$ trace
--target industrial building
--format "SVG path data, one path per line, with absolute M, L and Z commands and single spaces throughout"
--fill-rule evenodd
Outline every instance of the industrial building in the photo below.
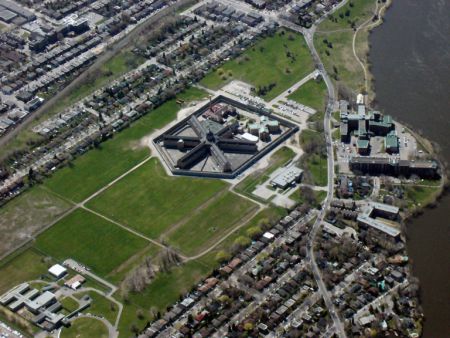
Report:
M 291 167 L 284 168 L 280 168 L 278 173 L 276 173 L 276 175 L 270 182 L 271 185 L 278 188 L 285 189 L 295 183 L 301 182 L 300 181 L 301 177 L 303 173 L 303 170 L 295 166 L 289 166 Z

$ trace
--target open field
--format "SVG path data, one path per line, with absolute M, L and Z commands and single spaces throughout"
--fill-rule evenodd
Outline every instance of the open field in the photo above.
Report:
M 357 27 L 370 18 L 373 14 L 375 7 L 375 0 L 362 0 L 360 1 L 351 1 L 337 12 L 330 18 L 321 23 L 319 26 L 314 39 L 314 43 L 319 54 L 327 70 L 336 84 L 340 84 L 354 91 L 359 91 L 363 89 L 364 85 L 364 73 L 362 68 L 353 55 L 352 43 L 354 32 L 353 27 Z M 367 64 L 368 40 L 368 34 L 367 30 L 361 30 L 358 34 L 355 45 L 356 51 L 359 57 Z
M 282 147 L 271 155 L 268 166 L 261 170 L 256 171 L 248 176 L 242 181 L 233 188 L 238 192 L 244 194 L 252 198 L 258 198 L 251 194 L 255 189 L 257 185 L 261 184 L 267 180 L 271 174 L 278 168 L 284 165 L 296 156 L 293 150 L 287 147 Z
M 63 328 L 60 335 L 61 338 L 83 338 L 88 337 L 103 338 L 108 338 L 108 329 L 103 323 L 96 319 L 88 318 L 77 318 L 72 324 L 69 328 Z
M 0 227 L 1 231 L 0 254 L 1 255 L 14 248 L 62 214 L 71 207 L 71 205 L 53 194 L 47 191 L 40 186 L 36 186 L 19 196 L 0 208 Z
M 227 184 L 220 180 L 167 176 L 160 162 L 155 157 L 88 203 L 89 207 L 115 220 L 119 221 L 136 230 L 153 238 L 157 238 L 166 231 L 169 226 L 181 221 L 195 210 L 199 208 L 216 194 L 226 189 Z
M 242 55 L 235 59 L 229 61 L 215 71 L 207 75 L 201 82 L 201 84 L 212 89 L 217 89 L 233 79 L 241 80 L 249 83 L 254 86 L 258 92 L 258 88 L 268 87 L 271 84 L 275 84 L 273 89 L 261 92 L 260 96 L 269 101 L 277 96 L 300 80 L 314 70 L 314 65 L 305 41 L 301 35 L 290 31 L 280 30 L 278 33 L 271 37 L 263 39 L 247 50 Z
M 103 143 L 96 149 L 91 150 L 74 161 L 72 166 L 65 167 L 59 170 L 49 179 L 44 183 L 48 188 L 67 198 L 76 202 L 80 202 L 105 185 L 143 160 L 151 154 L 146 145 L 142 144 L 142 138 L 149 134 L 156 129 L 161 128 L 174 119 L 180 107 L 175 99 L 167 102 L 158 108 L 152 111 L 135 122 L 128 128 L 115 135 L 112 139 Z M 201 91 L 196 88 L 191 88 L 179 95 L 185 100 L 189 101 L 205 97 L 205 92 Z
M 288 98 L 297 102 L 313 108 L 318 111 L 323 111 L 325 108 L 327 96 L 327 90 L 325 82 L 322 80 L 318 82 L 314 80 L 311 80 L 307 82 L 294 92 L 288 96 Z
M 250 213 L 256 209 L 256 204 L 231 192 L 227 192 L 216 199 L 202 210 L 196 214 L 186 223 L 177 228 L 173 234 L 169 235 L 168 240 L 173 246 L 180 249 L 184 254 L 189 255 L 197 254 L 201 249 L 205 249 L 213 244 L 235 225 L 236 225 Z
M 135 252 L 144 248 L 148 243 L 144 240 L 109 222 L 91 213 L 81 209 L 78 209 L 56 224 L 37 238 L 35 244 L 38 249 L 53 257 L 58 260 L 64 260 L 68 258 L 72 258 L 88 266 L 101 276 L 105 276 L 122 263 L 132 256 Z

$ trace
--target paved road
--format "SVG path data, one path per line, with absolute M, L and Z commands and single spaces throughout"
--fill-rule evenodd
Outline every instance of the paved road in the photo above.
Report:
M 321 19 L 308 30 L 303 31 L 306 41 L 316 65 L 326 84 L 328 91 L 328 102 L 324 118 L 324 132 L 326 141 L 328 180 L 328 193 L 322 210 L 312 227 L 310 234 L 310 240 L 308 244 L 308 258 L 310 259 L 312 271 L 320 292 L 324 299 L 325 304 L 328 309 L 331 316 L 336 334 L 341 338 L 346 336 L 344 325 L 332 301 L 330 294 L 327 289 L 323 280 L 321 272 L 317 265 L 314 253 L 313 244 L 318 231 L 323 221 L 326 211 L 329 207 L 334 194 L 334 159 L 330 121 L 333 111 L 333 107 L 336 100 L 336 95 L 333 83 L 327 73 L 314 46 L 314 35 L 317 25 L 324 19 Z M 335 11 L 344 5 L 348 1 L 345 0 L 335 7 L 333 11 Z

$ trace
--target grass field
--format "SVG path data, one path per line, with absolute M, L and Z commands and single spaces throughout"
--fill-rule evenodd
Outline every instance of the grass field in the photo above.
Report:
M 171 100 L 161 106 L 138 120 L 130 127 L 115 135 L 113 139 L 107 141 L 101 144 L 98 149 L 94 149 L 88 152 L 74 161 L 72 166 L 58 170 L 45 184 L 50 189 L 67 198 L 76 202 L 80 202 L 105 185 L 143 160 L 150 155 L 149 149 L 141 144 L 141 139 L 156 129 L 161 128 L 174 119 L 180 107 L 175 100 Z M 192 88 L 179 95 L 187 101 L 205 97 L 205 92 L 201 91 L 196 88 Z
M 313 154 L 308 156 L 305 162 L 305 168 L 311 173 L 312 179 L 312 184 L 319 186 L 323 186 L 327 185 L 327 158 L 323 156 L 317 154 Z
M 157 238 L 167 230 L 169 226 L 181 221 L 190 214 L 228 186 L 224 181 L 217 180 L 167 176 L 162 166 L 156 158 L 154 158 L 88 203 L 89 207 L 129 226 L 136 230 L 153 238 Z
M 312 184 L 320 186 L 326 186 L 328 177 L 327 174 L 327 160 L 325 150 L 325 141 L 323 132 L 317 132 L 306 128 L 299 136 L 299 140 L 300 144 L 305 151 L 305 153 L 301 159 L 301 165 L 305 172 L 304 177 L 306 181 Z
M 287 212 L 285 209 L 271 205 L 268 208 L 264 209 L 259 212 L 250 220 L 242 227 L 228 237 L 221 243 L 210 252 L 206 255 L 201 257 L 199 261 L 208 266 L 214 266 L 218 264 L 215 258 L 217 253 L 220 251 L 230 252 L 234 242 L 238 237 L 244 237 L 248 238 L 247 230 L 252 227 L 258 226 L 262 223 L 268 223 L 273 224 L 277 222 L 280 218 L 286 216 Z
M 326 20 L 321 23 L 318 28 L 318 32 L 331 31 L 341 29 L 352 29 L 352 22 L 356 26 L 361 24 L 373 15 L 373 11 L 375 7 L 375 0 L 352 0 L 342 7 L 332 15 Z
M 364 85 L 364 74 L 362 68 L 353 55 L 352 46 L 354 31 L 352 27 L 357 27 L 372 16 L 375 5 L 375 0 L 362 0 L 358 1 L 351 1 L 337 12 L 331 17 L 320 24 L 314 38 L 314 43 L 324 65 L 336 84 L 341 84 L 354 91 L 359 91 L 363 89 Z M 358 56 L 365 60 L 369 48 L 368 43 L 368 33 L 365 29 L 358 33 L 358 37 L 355 45 Z
M 77 318 L 72 324 L 69 328 L 63 328 L 60 335 L 61 338 L 89 338 L 93 337 L 98 338 L 108 338 L 109 335 L 107 327 L 100 321 L 96 319 L 88 318 Z
M 248 214 L 256 209 L 256 204 L 233 193 L 227 192 L 216 199 L 204 209 L 197 213 L 185 224 L 176 229 L 174 233 L 168 236 L 169 243 L 178 248 L 185 254 L 189 255 L 198 254 L 200 250 L 209 247 L 236 224 L 240 222 Z
M 79 304 L 77 301 L 70 297 L 66 297 L 60 301 L 64 309 L 69 313 L 73 312 L 74 311 L 79 308 Z
M 113 303 L 109 300 L 103 296 L 96 292 L 91 291 L 89 292 L 78 293 L 74 296 L 80 300 L 83 296 L 88 295 L 92 300 L 91 306 L 85 311 L 95 315 L 102 316 L 107 320 L 113 325 L 114 325 L 116 319 L 118 314 L 118 309 L 117 305 Z
M 229 61 L 217 70 L 207 75 L 201 82 L 201 84 L 212 89 L 217 89 L 233 79 L 241 80 L 249 83 L 257 89 L 268 85 L 274 83 L 275 87 L 264 95 L 260 95 L 267 100 L 271 100 L 296 83 L 308 74 L 313 71 L 314 65 L 305 41 L 301 35 L 293 32 L 281 30 L 272 37 L 265 38 L 254 45 L 237 58 Z
M 72 258 L 88 266 L 101 276 L 105 276 L 118 266 L 128 259 L 135 253 L 149 244 L 146 241 L 107 221 L 91 213 L 81 209 L 78 209 L 63 219 L 41 235 L 36 240 L 36 247 L 43 252 L 59 260 L 64 260 L 68 258 Z
M 307 82 L 294 92 L 288 96 L 288 98 L 297 102 L 308 106 L 318 111 L 322 111 L 325 109 L 327 94 L 327 88 L 325 82 L 322 80 L 318 82 L 314 80 L 311 80 Z
M 233 188 L 238 192 L 244 194 L 252 198 L 256 198 L 252 193 L 255 189 L 257 185 L 261 184 L 267 180 L 272 172 L 273 172 L 278 168 L 284 165 L 293 158 L 295 157 L 295 152 L 291 149 L 286 147 L 282 147 L 271 155 L 269 165 L 265 168 L 261 170 L 256 171 L 248 176 L 242 181 Z
M 47 273 L 47 269 L 52 265 L 44 262 L 44 257 L 32 249 L 27 249 L 24 251 L 20 251 L 8 257 L 0 263 L 0 294 L 2 294 L 9 289 L 23 282 L 32 280 L 39 279 L 40 275 Z
M 317 208 L 326 197 L 327 193 L 326 191 L 314 191 L 315 201 L 315 203 L 311 206 Z M 299 189 L 292 194 L 288 197 L 295 201 L 299 204 L 303 204 L 305 201 L 304 197 Z
M 34 234 L 67 210 L 71 207 L 71 205 L 53 194 L 47 191 L 40 186 L 35 187 L 15 198 L 5 205 L 0 208 L 0 226 L 1 232 L 0 255 L 5 253 L 23 242 L 27 237 Z

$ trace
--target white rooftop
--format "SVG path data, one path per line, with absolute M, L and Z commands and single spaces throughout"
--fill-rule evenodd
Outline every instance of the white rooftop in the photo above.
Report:
M 56 264 L 49 268 L 48 272 L 54 276 L 56 277 L 60 277 L 67 272 L 67 269 L 59 264 Z

